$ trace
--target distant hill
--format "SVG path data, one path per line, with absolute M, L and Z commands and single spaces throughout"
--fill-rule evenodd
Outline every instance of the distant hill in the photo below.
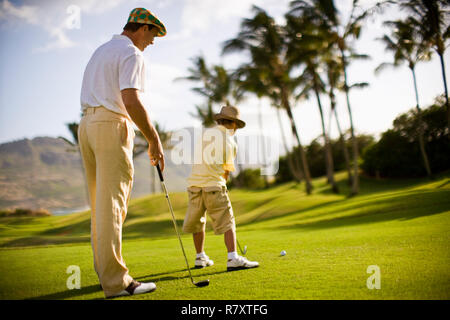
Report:
M 79 152 L 60 139 L 49 137 L 38 137 L 31 140 L 27 139 L 0 144 L 0 209 L 13 209 L 17 208 L 38 209 L 42 208 L 54 212 L 70 211 L 88 207 L 87 194 L 82 164 Z M 135 179 L 132 192 L 132 198 L 149 194 L 151 190 L 152 177 L 151 170 L 154 170 L 156 191 L 160 192 L 159 180 L 154 167 L 150 167 L 148 157 L 145 152 L 135 159 Z M 170 157 L 166 153 L 166 164 L 165 177 L 167 188 L 171 191 L 184 191 L 186 186 L 186 178 L 190 171 L 190 167 L 185 165 L 176 166 L 170 161 Z

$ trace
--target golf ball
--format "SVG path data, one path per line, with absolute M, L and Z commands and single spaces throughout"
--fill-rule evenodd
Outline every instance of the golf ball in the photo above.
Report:
M 284 250 L 283 249 L 280 253 L 281 256 L 285 256 L 286 255 L 286 251 Z

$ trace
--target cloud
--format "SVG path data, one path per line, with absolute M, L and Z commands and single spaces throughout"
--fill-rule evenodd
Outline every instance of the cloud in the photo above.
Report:
M 39 23 L 37 15 L 38 8 L 35 6 L 24 5 L 21 7 L 17 7 L 15 6 L 7 0 L 4 0 L 1 5 L 0 18 L 2 20 L 10 18 L 24 20 L 28 23 L 35 25 Z
M 2 0 L 0 3 L 0 23 L 7 28 L 15 28 L 25 24 L 36 26 L 43 29 L 48 34 L 50 41 L 42 46 L 33 49 L 34 52 L 46 52 L 52 50 L 69 48 L 80 45 L 68 37 L 68 31 L 73 27 L 73 23 L 77 13 L 85 15 L 97 15 L 102 14 L 124 3 L 128 4 L 136 2 L 138 0 L 43 0 L 39 0 L 38 6 L 35 0 L 24 0 L 21 5 L 15 4 L 9 0 Z M 159 1 L 159 5 L 163 5 L 164 1 Z
M 66 12 L 66 7 L 62 7 L 61 5 L 53 6 L 48 6 L 52 3 L 48 1 L 43 1 L 38 4 L 40 6 L 28 4 L 29 1 L 25 1 L 23 5 L 16 5 L 8 0 L 3 0 L 1 4 L 0 22 L 1 22 L 8 28 L 15 28 L 25 23 L 30 25 L 39 27 L 45 30 L 51 39 L 50 42 L 43 46 L 34 49 L 33 52 L 43 52 L 55 49 L 60 49 L 73 47 L 77 44 L 68 38 L 66 33 L 68 29 L 66 25 L 66 20 L 68 16 Z
M 273 15 L 277 22 L 282 22 L 284 13 L 288 6 L 289 0 L 232 0 L 222 1 L 200 0 L 185 0 L 181 19 L 182 27 L 180 32 L 171 36 L 171 40 L 186 39 L 197 33 L 205 33 L 209 28 L 214 28 L 217 23 L 224 24 L 232 22 L 235 18 L 242 18 L 249 15 L 251 7 L 255 5 L 267 10 L 269 14 Z
M 10 0 L 0 0 L 0 25 L 4 22 L 10 27 L 17 27 L 25 23 L 44 29 L 50 38 L 49 42 L 33 50 L 35 52 L 44 52 L 52 50 L 69 48 L 80 45 L 68 36 L 67 20 L 71 17 L 66 10 L 71 6 L 76 6 L 84 16 L 104 14 L 110 10 L 121 5 L 149 6 L 160 9 L 173 5 L 179 5 L 179 1 L 169 0 L 146 0 L 142 1 L 134 0 L 40 0 L 38 5 L 35 0 L 23 0 L 20 5 Z M 288 0 L 234 0 L 222 1 L 200 0 L 186 0 L 182 2 L 183 7 L 180 32 L 171 35 L 170 40 L 185 39 L 214 27 L 218 23 L 224 24 L 233 22 L 233 19 L 241 18 L 250 13 L 250 8 L 254 4 L 265 9 L 273 15 L 277 21 L 282 21 L 284 12 L 287 7 Z

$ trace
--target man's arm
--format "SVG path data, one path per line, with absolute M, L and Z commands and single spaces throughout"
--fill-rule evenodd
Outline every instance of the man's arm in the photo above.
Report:
M 122 99 L 126 109 L 131 118 L 145 137 L 149 145 L 148 151 L 151 162 L 155 166 L 159 163 L 162 171 L 164 168 L 164 157 L 162 145 L 159 136 L 150 119 L 139 97 L 138 90 L 130 88 L 131 89 L 125 89 L 121 91 Z

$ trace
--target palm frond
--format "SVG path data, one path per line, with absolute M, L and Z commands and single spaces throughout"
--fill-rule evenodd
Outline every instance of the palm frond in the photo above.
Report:
M 395 67 L 395 65 L 393 63 L 389 63 L 386 62 L 382 63 L 376 67 L 374 71 L 375 75 L 378 75 L 387 68 L 390 67 Z
M 365 82 L 361 82 L 359 83 L 355 83 L 349 86 L 350 89 L 354 88 L 363 89 L 369 87 L 369 83 Z

